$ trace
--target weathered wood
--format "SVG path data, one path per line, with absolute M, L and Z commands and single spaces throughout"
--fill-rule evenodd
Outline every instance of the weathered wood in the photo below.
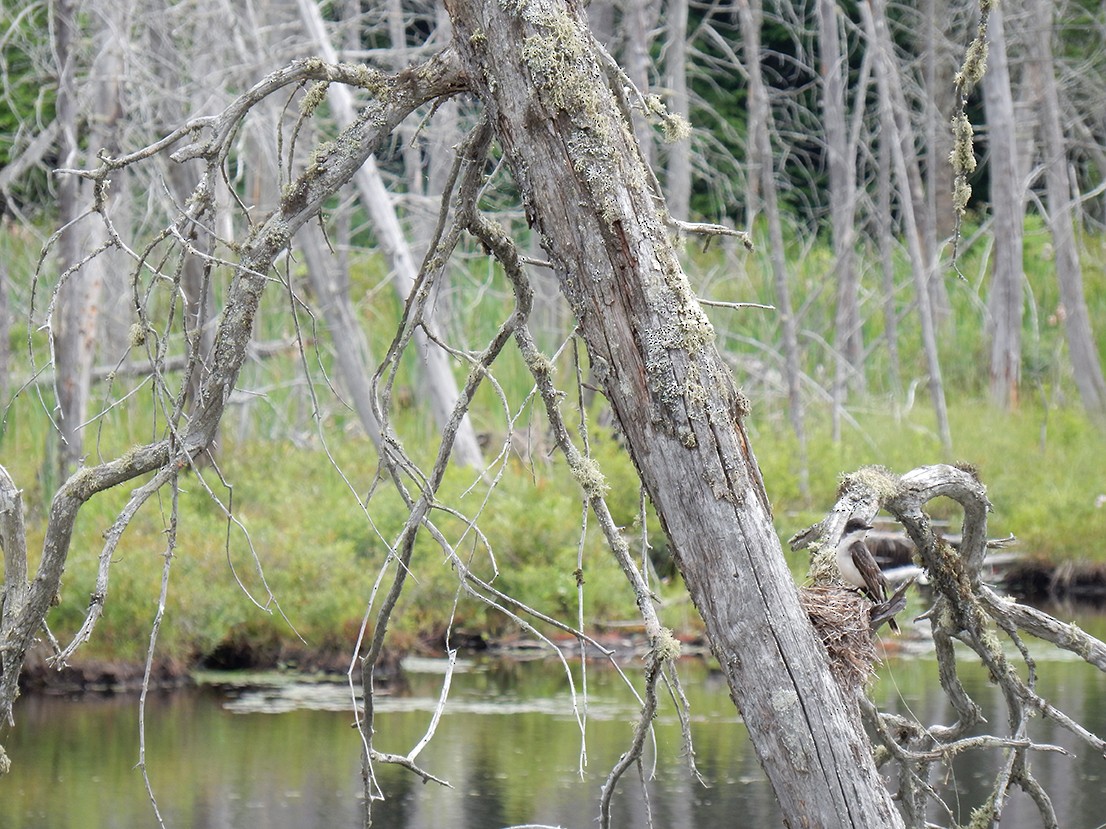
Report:
M 900 820 L 877 774 L 865 736 L 848 716 L 846 705 L 796 593 L 775 533 L 760 474 L 742 423 L 749 408 L 714 345 L 714 331 L 693 296 L 670 239 L 669 222 L 617 100 L 618 87 L 607 78 L 607 63 L 589 37 L 579 9 L 555 0 L 503 3 L 498 0 L 449 0 L 458 48 L 475 91 L 488 108 L 495 132 L 525 202 L 528 218 L 541 235 L 588 346 L 594 376 L 603 384 L 676 555 L 678 563 L 766 771 L 790 826 L 897 826 Z

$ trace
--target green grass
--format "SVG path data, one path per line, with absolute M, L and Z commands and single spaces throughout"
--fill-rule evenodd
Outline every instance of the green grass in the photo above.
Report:
M 178 543 L 171 564 L 166 621 L 160 631 L 159 652 L 186 661 L 210 652 L 221 643 L 247 643 L 272 653 L 299 646 L 299 635 L 314 649 L 348 652 L 370 604 L 375 614 L 395 572 L 394 564 L 372 592 L 407 512 L 388 484 L 378 488 L 364 513 L 357 504 L 372 488 L 378 459 L 351 415 L 331 394 L 322 375 L 334 376 L 330 344 L 322 325 L 301 313 L 307 368 L 321 400 L 317 416 L 303 391 L 304 365 L 297 350 L 246 366 L 239 387 L 263 392 L 227 409 L 218 462 L 230 489 L 209 469 L 203 480 L 242 524 L 230 523 L 192 472 L 182 478 Z M 1106 436 L 1081 414 L 1067 371 L 1046 238 L 1030 223 L 1026 249 L 1032 311 L 1027 316 L 1023 409 L 1003 414 L 980 402 L 986 375 L 978 286 L 970 280 L 982 270 L 978 245 L 962 262 L 970 282 L 949 279 L 951 310 L 941 341 L 956 460 L 976 466 L 994 504 L 991 535 L 1016 534 L 1025 550 L 1056 559 L 1105 560 L 1106 508 L 1097 506 L 1106 489 Z M 770 393 L 751 357 L 770 367 L 779 319 L 769 312 L 712 310 L 721 346 L 733 356 L 736 373 L 753 398 L 748 426 L 783 540 L 817 520 L 832 503 L 841 474 L 875 462 L 899 472 L 945 460 L 928 405 L 916 325 L 908 314 L 899 329 L 903 379 L 919 385 L 912 405 L 890 395 L 878 291 L 864 293 L 865 341 L 874 345 L 865 364 L 867 392 L 852 397 L 840 442 L 830 440 L 829 413 L 820 402 L 807 402 L 809 495 L 800 492 L 797 444 L 787 425 L 782 397 Z M 456 517 L 438 509 L 432 519 L 482 579 L 543 613 L 574 622 L 579 611 L 575 571 L 582 556 L 586 622 L 635 620 L 634 599 L 590 519 L 581 543 L 581 503 L 576 482 L 558 459 L 527 464 L 512 456 L 492 493 L 468 469 L 449 472 L 439 500 L 477 520 L 483 539 Z M 168 491 L 139 514 L 114 559 L 107 610 L 85 655 L 139 659 L 146 648 L 165 561 Z M 418 536 L 404 594 L 391 624 L 397 643 L 440 634 L 451 620 L 458 630 L 503 636 L 517 629 L 512 617 L 461 592 L 456 573 L 430 535 Z M 34 393 L 25 393 L 9 412 L 0 434 L 0 460 L 24 490 L 32 552 L 40 549 L 46 511 L 58 483 L 45 408 Z M 85 507 L 78 522 L 60 601 L 48 620 L 54 633 L 63 640 L 81 624 L 94 583 L 103 534 L 129 496 L 129 487 L 101 494 Z M 506 288 L 497 270 L 479 264 L 457 276 L 450 298 L 449 335 L 480 349 L 509 311 Z M 713 250 L 690 253 L 689 271 L 701 294 L 715 299 L 773 302 L 760 253 L 734 264 Z M 95 461 L 159 436 L 164 428 L 147 390 L 105 415 L 87 446 Z M 398 306 L 378 259 L 368 258 L 353 273 L 353 291 L 375 356 L 386 352 Z M 592 426 L 592 446 L 609 480 L 611 511 L 638 547 L 638 485 L 632 465 L 611 436 Z M 832 321 L 833 290 L 826 251 L 817 247 L 794 268 L 792 287 L 805 329 L 826 332 Z M 423 468 L 431 463 L 437 435 L 416 396 L 418 359 L 410 354 L 401 361 L 396 387 L 408 394 L 394 416 L 400 438 Z M 294 334 L 286 293 L 275 285 L 264 299 L 256 336 L 270 342 Z M 1106 319 L 1105 239 L 1090 239 L 1085 281 L 1092 319 Z M 493 372 L 515 408 L 530 389 L 525 367 L 511 346 Z M 687 628 L 698 624 L 677 578 L 659 587 L 666 624 Z M 472 413 L 477 428 L 500 440 L 503 420 L 495 395 L 485 386 Z M 804 371 L 824 382 L 833 359 L 814 337 L 804 340 Z M 0 234 L 0 244 L 16 263 L 27 247 Z M 648 532 L 659 559 L 666 545 L 653 517 Z M 904 308 L 912 296 L 902 269 L 895 303 Z M 25 326 L 10 332 L 16 358 L 26 350 Z M 960 520 L 951 502 L 931 504 L 937 517 Z M 520 425 L 544 431 L 544 417 L 526 412 Z M 575 373 L 567 357 L 556 366 L 563 386 Z M 805 554 L 787 554 L 797 577 L 805 570 Z M 108 402 L 131 388 L 117 380 Z M 25 289 L 14 286 L 14 302 L 21 305 Z M 324 444 L 349 483 L 336 473 Z
M 235 514 L 243 528 L 228 523 L 192 474 L 182 478 L 180 533 L 171 568 L 167 616 L 160 635 L 159 652 L 183 660 L 207 653 L 222 642 L 250 642 L 257 649 L 299 647 L 296 630 L 310 648 L 341 651 L 350 648 L 385 558 L 407 512 L 388 488 L 368 502 L 371 525 L 321 449 L 268 441 L 225 445 L 219 465 L 232 486 Z M 997 429 L 992 409 L 969 402 L 952 407 L 957 458 L 977 466 L 995 508 L 991 521 L 992 535 L 1016 534 L 1025 550 L 1059 559 L 1103 559 L 1106 513 L 1095 501 L 1106 489 L 1106 438 L 1078 413 L 1027 411 L 1004 417 Z M 577 617 L 576 571 L 581 509 L 577 486 L 561 462 L 537 463 L 532 470 L 514 459 L 478 518 L 488 546 L 467 535 L 457 548 L 479 575 L 520 602 L 572 623 Z M 873 462 L 901 471 L 939 460 L 939 447 L 926 411 L 915 410 L 898 421 L 876 412 L 858 414 L 861 430 L 849 429 L 836 445 L 816 428 L 810 444 L 811 500 L 798 495 L 793 441 L 786 430 L 753 427 L 753 442 L 775 510 L 777 530 L 784 539 L 816 520 L 832 502 L 840 474 Z M 108 607 L 86 655 L 131 659 L 142 656 L 154 614 L 165 552 L 165 499 L 140 512 L 114 562 Z M 439 635 L 451 619 L 459 630 L 502 636 L 517 630 L 508 616 L 459 592 L 458 579 L 438 546 L 423 532 L 417 542 L 404 595 L 392 624 L 398 642 L 414 643 L 420 636 Z M 111 491 L 87 504 L 77 525 L 60 604 L 49 617 L 55 634 L 63 639 L 80 625 L 92 589 L 103 533 L 125 500 L 126 491 Z M 633 596 L 592 525 L 584 538 L 584 617 L 588 622 L 636 619 Z M 636 535 L 637 488 L 631 465 L 614 442 L 596 434 L 594 444 L 612 485 L 612 507 L 617 521 Z M 375 465 L 375 452 L 365 439 L 348 439 L 333 448 L 336 460 L 363 495 Z M 25 480 L 33 548 L 40 547 L 45 504 L 31 463 L 5 461 L 18 480 Z M 462 495 L 473 481 L 473 473 L 458 469 L 447 478 L 440 498 L 472 517 L 479 511 L 484 488 Z M 669 625 L 696 627 L 677 578 L 661 588 Z M 454 543 L 463 537 L 463 525 L 439 512 L 434 521 Z M 951 502 L 934 502 L 932 514 L 959 523 L 959 512 Z M 204 477 L 225 504 L 230 495 L 210 472 Z M 798 576 L 806 569 L 804 555 L 788 554 Z M 649 531 L 657 547 L 664 548 L 656 526 Z M 386 573 L 384 591 L 395 571 Z

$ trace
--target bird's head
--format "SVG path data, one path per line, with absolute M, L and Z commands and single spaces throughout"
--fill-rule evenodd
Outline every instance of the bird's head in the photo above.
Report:
M 851 517 L 846 524 L 842 535 L 842 539 L 850 539 L 863 538 L 872 527 L 869 523 L 862 519 L 857 517 Z

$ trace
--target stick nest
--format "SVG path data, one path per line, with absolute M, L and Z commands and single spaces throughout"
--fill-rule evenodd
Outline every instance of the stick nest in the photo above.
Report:
M 831 669 L 838 682 L 848 695 L 862 693 L 869 680 L 875 675 L 874 667 L 877 657 L 870 624 L 870 602 L 857 593 L 835 586 L 802 587 L 799 592 L 801 602 L 825 646 L 830 658 Z

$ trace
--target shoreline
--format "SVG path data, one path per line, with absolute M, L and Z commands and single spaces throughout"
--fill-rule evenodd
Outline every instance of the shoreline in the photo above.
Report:
M 77 656 L 60 668 L 50 663 L 48 647 L 40 642 L 28 655 L 20 680 L 20 695 L 42 694 L 63 695 L 134 693 L 142 690 L 145 662 Z M 331 649 L 313 650 L 300 645 L 266 651 L 266 658 L 253 658 L 242 662 L 211 661 L 210 656 L 189 660 L 167 657 L 153 660 L 149 688 L 153 690 L 169 690 L 196 685 L 195 675 L 207 672 L 286 672 L 290 675 L 345 676 L 350 668 L 350 652 Z M 466 655 L 484 655 L 520 660 L 547 658 L 552 655 L 551 647 L 517 635 L 490 640 L 480 636 L 467 635 L 453 643 L 455 650 Z M 409 657 L 444 658 L 448 654 L 444 644 L 435 644 L 422 640 L 416 646 L 386 650 L 377 666 L 375 677 L 384 684 L 401 679 L 403 661 Z M 633 661 L 648 652 L 648 642 L 643 629 L 623 632 L 590 632 L 589 637 L 614 654 L 617 661 Z M 701 656 L 710 652 L 701 633 L 677 634 L 684 656 Z M 579 658 L 580 644 L 574 637 L 550 639 L 569 658 Z M 607 659 L 608 655 L 590 643 L 586 645 L 588 659 Z

